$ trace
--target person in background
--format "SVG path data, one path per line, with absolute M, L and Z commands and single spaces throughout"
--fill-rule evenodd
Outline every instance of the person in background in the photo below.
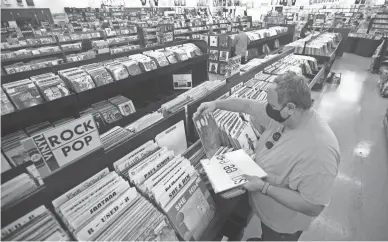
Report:
M 330 202 L 331 190 L 338 173 L 340 158 L 339 144 L 335 135 L 327 123 L 312 107 L 311 92 L 306 78 L 291 72 L 277 77 L 267 91 L 267 101 L 261 101 L 242 99 L 225 99 L 202 103 L 194 115 L 205 115 L 219 109 L 238 113 L 242 112 L 250 115 L 254 126 L 260 125 L 266 128 L 257 142 L 254 160 L 267 174 L 266 179 L 250 176 L 244 176 L 248 182 L 243 186 L 249 191 L 250 205 L 255 214 L 261 219 L 262 237 L 248 239 L 248 241 L 297 241 L 303 232 L 307 230 L 312 222 Z
M 308 20 L 301 30 L 300 34 L 300 38 L 304 38 L 311 34 L 313 22 L 312 20 Z
M 359 23 L 358 21 L 354 21 L 351 27 L 350 33 L 351 32 L 352 33 L 356 33 L 358 29 Z
M 341 22 L 337 24 L 336 28 L 344 28 L 346 25 L 346 18 L 342 18 Z
M 358 28 L 363 29 L 368 29 L 371 18 L 369 15 L 366 19 L 363 19 L 358 27 Z
M 235 37 L 232 42 L 232 46 L 234 49 L 235 55 L 241 55 L 241 63 L 244 64 L 246 63 L 246 54 L 249 42 L 250 42 L 250 40 L 248 36 L 243 30 L 243 26 L 239 24 L 238 29 L 238 33 Z

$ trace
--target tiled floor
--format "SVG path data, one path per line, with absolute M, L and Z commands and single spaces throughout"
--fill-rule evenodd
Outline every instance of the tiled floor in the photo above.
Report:
M 341 161 L 339 173 L 335 184 L 331 203 L 312 224 L 310 230 L 302 234 L 300 240 L 388 240 L 388 141 L 384 135 L 382 120 L 388 106 L 388 99 L 384 99 L 379 96 L 377 86 L 378 76 L 370 74 L 367 70 L 369 68 L 371 59 L 345 53 L 341 59 L 336 60 L 332 70 L 342 73 L 342 83 L 338 86 L 327 84 L 322 91 L 312 93 L 315 100 L 314 107 L 327 121 L 338 138 L 341 151 Z M 259 220 L 255 215 L 245 230 L 243 241 L 251 237 L 259 237 L 261 233 Z

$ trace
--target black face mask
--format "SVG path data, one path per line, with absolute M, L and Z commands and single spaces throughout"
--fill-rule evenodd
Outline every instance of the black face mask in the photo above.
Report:
M 290 116 L 290 114 L 287 118 L 283 118 L 281 115 L 281 112 L 285 107 L 287 105 L 283 106 L 283 108 L 279 110 L 272 109 L 274 108 L 268 103 L 266 107 L 266 112 L 269 117 L 278 122 L 281 123 L 285 122 Z

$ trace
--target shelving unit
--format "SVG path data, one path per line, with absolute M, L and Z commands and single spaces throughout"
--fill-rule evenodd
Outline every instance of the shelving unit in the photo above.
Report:
M 93 103 L 104 100 L 117 95 L 122 95 L 130 97 L 137 109 L 146 108 L 143 104 L 147 99 L 151 99 L 159 95 L 166 96 L 174 92 L 173 87 L 172 74 L 182 71 L 192 70 L 192 78 L 194 87 L 207 79 L 207 63 L 208 55 L 203 41 L 191 40 L 186 40 L 157 46 L 140 49 L 118 55 L 103 55 L 97 58 L 78 62 L 68 63 L 52 68 L 45 68 L 45 72 L 39 72 L 42 70 L 36 70 L 25 73 L 29 76 L 50 72 L 56 73 L 61 70 L 107 60 L 118 57 L 125 56 L 151 50 L 188 43 L 195 43 L 202 48 L 203 55 L 181 62 L 163 67 L 118 81 L 82 92 L 73 94 L 68 96 L 28 108 L 16 111 L 2 116 L 2 131 L 3 135 L 16 131 L 28 126 L 42 122 L 47 120 L 52 121 L 67 117 L 73 116 L 78 117 L 81 110 L 89 107 Z M 8 76 L 3 83 L 11 82 L 17 80 L 18 74 L 16 77 Z

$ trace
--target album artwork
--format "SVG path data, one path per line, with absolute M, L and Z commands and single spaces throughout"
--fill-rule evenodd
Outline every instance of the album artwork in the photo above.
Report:
M 229 51 L 220 51 L 219 54 L 219 61 L 227 61 L 229 58 Z
M 218 50 L 210 50 L 209 53 L 209 59 L 212 60 L 216 61 L 218 60 L 218 56 L 219 52 Z
M 218 73 L 218 63 L 214 62 L 210 62 L 209 65 L 209 72 L 216 73 Z
M 212 47 L 218 47 L 218 36 L 210 36 L 210 44 L 208 44 Z

